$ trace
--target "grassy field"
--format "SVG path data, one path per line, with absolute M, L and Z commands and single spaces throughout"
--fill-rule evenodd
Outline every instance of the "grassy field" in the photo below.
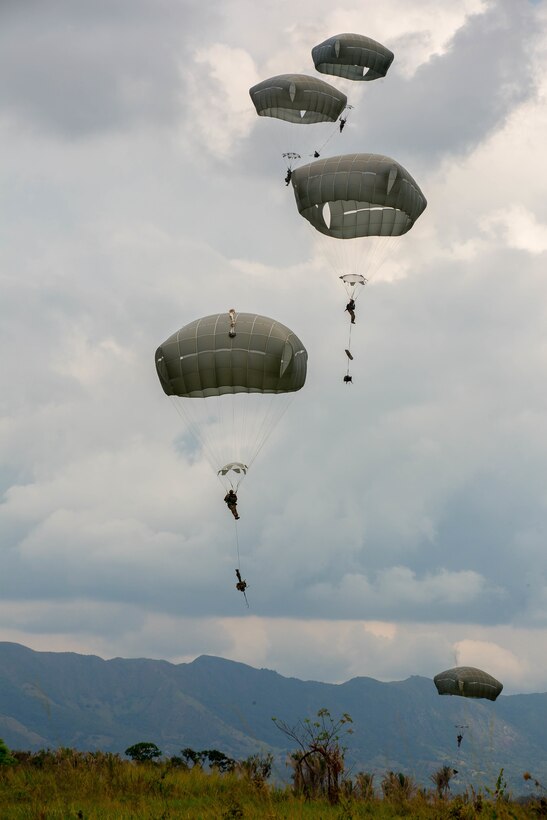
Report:
M 240 772 L 205 772 L 198 767 L 188 769 L 165 762 L 153 763 L 134 763 L 109 754 L 73 752 L 69 749 L 21 758 L 14 764 L 0 766 L 0 816 L 2 820 L 21 818 L 52 820 L 74 818 L 144 818 L 148 820 L 164 818 L 218 819 L 231 818 L 345 818 L 375 817 L 380 818 L 534 818 L 547 815 L 547 804 L 538 800 L 525 806 L 515 804 L 504 795 L 471 794 L 441 800 L 434 791 L 415 790 L 412 796 L 371 797 L 364 799 L 360 794 L 342 793 L 336 806 L 321 798 L 308 799 L 294 795 L 290 787 L 281 789 L 253 779 Z

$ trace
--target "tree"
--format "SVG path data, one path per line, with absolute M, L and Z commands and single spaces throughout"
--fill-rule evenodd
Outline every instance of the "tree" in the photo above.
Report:
M 210 750 L 206 750 L 206 753 L 211 769 L 215 769 L 222 773 L 230 771 L 233 771 L 237 764 L 236 760 L 229 757 L 223 753 L 215 749 Z
M 187 766 L 191 763 L 193 767 L 202 767 L 204 762 L 206 758 L 206 753 L 203 751 L 194 751 L 191 747 L 187 747 L 181 750 L 181 754 Z
M 187 747 L 181 750 L 181 754 L 187 767 L 191 763 L 192 767 L 198 767 L 203 768 L 204 763 L 208 761 L 211 769 L 215 769 L 220 772 L 233 771 L 237 764 L 237 761 L 227 756 L 223 753 L 215 749 L 197 751 Z
M 293 779 L 294 789 L 297 793 L 303 793 L 310 797 L 325 794 L 332 804 L 339 803 L 342 776 L 344 771 L 344 757 L 346 749 L 339 744 L 341 729 L 347 734 L 353 733 L 351 728 L 343 728 L 353 720 L 346 712 L 339 719 L 334 720 L 327 709 L 323 708 L 318 711 L 316 720 L 312 722 L 309 718 L 299 721 L 294 727 L 276 718 L 272 718 L 277 727 L 289 738 L 297 743 L 299 748 L 291 754 L 290 762 L 294 769 Z
M 135 762 L 140 763 L 153 762 L 155 758 L 160 757 L 162 753 L 156 745 L 156 744 L 149 742 L 140 742 L 129 747 L 125 750 L 125 754 Z

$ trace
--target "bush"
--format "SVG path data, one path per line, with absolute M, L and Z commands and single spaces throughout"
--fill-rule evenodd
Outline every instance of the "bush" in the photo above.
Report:
M 17 762 L 11 753 L 9 749 L 1 737 L 0 740 L 0 765 L 11 765 Z

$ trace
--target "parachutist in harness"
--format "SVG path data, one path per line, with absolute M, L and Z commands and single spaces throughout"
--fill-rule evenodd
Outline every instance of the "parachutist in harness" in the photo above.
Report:
M 239 569 L 236 569 L 235 571 L 238 580 L 236 584 L 236 589 L 243 593 L 247 607 L 249 606 L 246 595 L 247 584 L 246 580 L 242 579 L 241 574 Z
M 339 127 L 340 133 L 342 132 L 346 124 L 347 120 L 348 119 L 344 118 L 340 117 L 339 122 Z
M 320 153 L 316 150 L 315 149 L 313 156 L 314 158 L 318 158 L 320 157 Z
M 353 383 L 352 376 L 348 374 L 346 374 L 343 379 L 344 383 L 348 384 L 352 384 Z
M 347 304 L 345 310 L 349 313 L 352 325 L 353 324 L 355 324 L 355 306 L 356 308 L 355 302 L 353 298 L 351 298 Z
M 460 748 L 463 738 L 463 736 L 460 732 L 457 737 L 457 742 L 458 748 Z
M 237 511 L 237 495 L 233 489 L 231 488 L 224 498 L 225 503 L 227 504 L 228 508 L 237 521 L 240 517 Z
M 285 178 L 286 187 L 290 184 L 292 177 L 293 171 L 291 166 L 292 166 L 293 161 L 301 159 L 301 155 L 297 153 L 293 152 L 286 152 L 282 154 L 282 155 L 285 160 L 287 160 L 287 172 Z

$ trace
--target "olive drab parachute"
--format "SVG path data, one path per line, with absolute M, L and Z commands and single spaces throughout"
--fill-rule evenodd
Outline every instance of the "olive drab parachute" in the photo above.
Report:
M 418 185 L 405 168 L 390 157 L 369 153 L 356 153 L 320 159 L 297 168 L 291 176 L 296 203 L 299 212 L 313 228 L 322 254 L 342 281 L 350 300 L 346 307 L 351 319 L 346 350 L 348 360 L 344 383 L 352 383 L 348 362 L 353 360 L 351 349 L 351 327 L 355 322 L 355 300 L 365 283 L 377 273 L 401 236 L 410 230 L 427 205 L 426 199 Z
M 157 373 L 164 392 L 173 399 L 177 408 L 202 446 L 204 453 L 225 487 L 236 489 L 287 406 L 292 395 L 303 387 L 306 378 L 307 352 L 299 338 L 280 322 L 252 313 L 237 313 L 233 310 L 204 317 L 188 324 L 169 337 L 156 351 L 155 358 Z
M 361 274 L 368 280 L 381 266 L 397 238 L 408 232 L 427 206 L 426 198 L 417 183 L 403 166 L 390 157 L 371 153 L 355 153 L 320 159 L 297 168 L 292 175 L 292 183 L 298 211 L 310 223 L 317 233 L 326 237 L 328 241 L 321 243 L 322 250 L 338 275 Z
M 219 397 L 228 394 L 249 393 L 272 394 L 298 391 L 305 384 L 307 354 L 303 345 L 293 332 L 275 320 L 252 313 L 236 313 L 231 311 L 201 318 L 185 326 L 168 338 L 156 351 L 156 367 L 165 394 L 189 398 Z
M 394 54 L 386 47 L 369 37 L 363 35 L 348 33 L 344 33 L 329 38 L 312 49 L 312 57 L 316 70 L 324 74 L 336 76 L 356 81 L 371 81 L 385 76 L 394 58 Z
M 258 115 L 264 117 L 271 117 L 293 123 L 310 124 L 336 121 L 348 103 L 346 95 L 326 82 L 310 76 L 298 74 L 283 74 L 266 79 L 248 90 Z
M 288 170 L 292 171 L 294 162 L 301 159 L 302 155 L 318 156 L 337 130 L 336 123 L 343 111 L 348 108 L 346 95 L 328 83 L 316 77 L 300 74 L 282 74 L 264 80 L 249 89 L 251 99 L 259 117 L 270 120 L 266 133 L 277 153 L 283 157 Z M 290 172 L 286 181 L 290 183 Z
M 298 168 L 293 175 L 292 181 L 298 210 L 318 231 L 333 238 L 346 239 L 373 236 L 398 236 L 407 233 L 428 204 L 418 185 L 405 168 L 389 157 L 370 153 L 359 153 L 321 159 Z
M 503 684 L 487 673 L 475 667 L 456 667 L 435 675 L 434 682 L 439 695 L 453 695 L 471 698 L 483 698 L 495 701 L 503 689 Z

